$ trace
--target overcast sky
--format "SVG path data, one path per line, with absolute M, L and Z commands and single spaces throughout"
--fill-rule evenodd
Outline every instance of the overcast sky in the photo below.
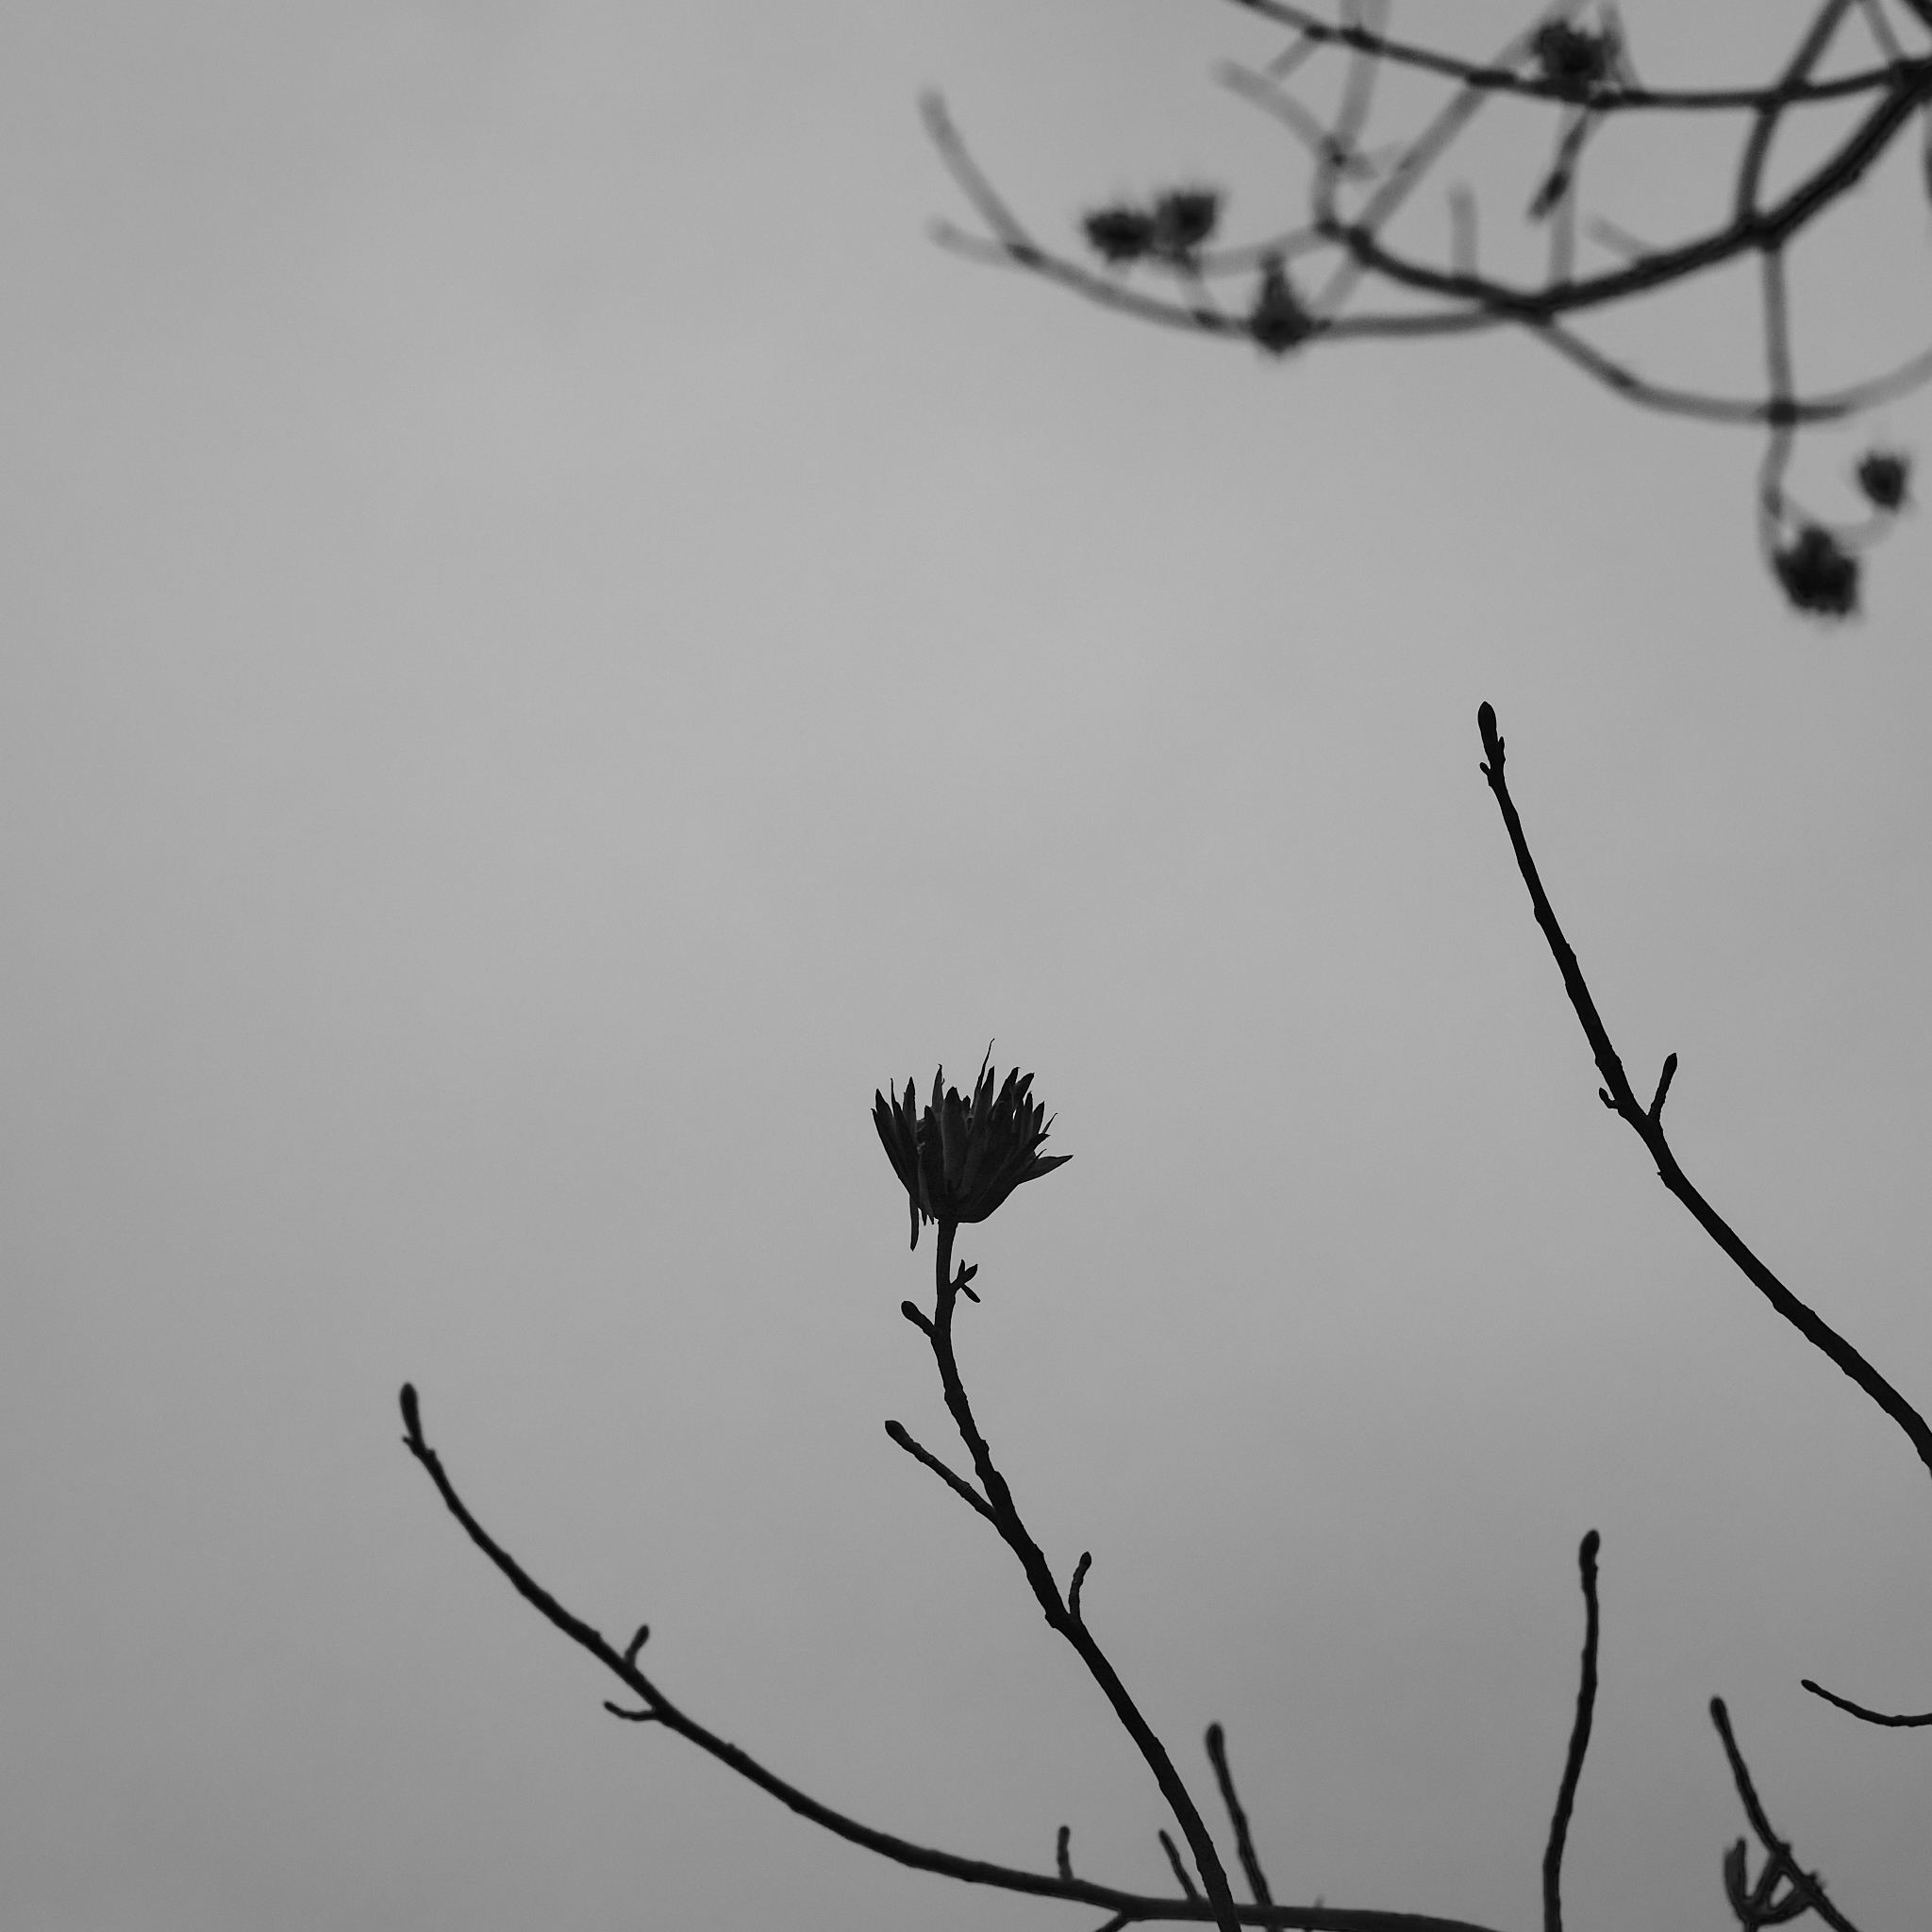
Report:
M 1607 1113 L 1477 768 L 1476 703 L 1497 705 L 1530 837 L 1640 1089 L 1672 1049 L 1679 1158 L 1775 1269 L 1923 1405 L 1930 1397 L 1932 560 L 1921 518 L 1873 557 L 1862 619 L 1829 630 L 1785 609 L 1753 544 L 1754 437 L 1638 414 L 1525 341 L 1334 348 L 1288 363 L 1136 325 L 934 248 L 926 224 L 964 212 L 918 126 L 918 91 L 941 84 L 976 148 L 1050 239 L 1094 199 L 1207 178 L 1249 233 L 1293 216 L 1294 153 L 1210 78 L 1276 45 L 1231 10 L 1171 0 L 814 0 L 810 6 L 14 0 L 0 71 L 0 1916 L 20 1932 L 1087 1927 L 1094 1914 L 954 1889 L 826 1839 L 673 1738 L 607 1718 L 608 1684 L 486 1568 L 399 1444 L 396 1387 L 416 1380 L 429 1434 L 483 1518 L 580 1614 L 616 1635 L 650 1621 L 649 1665 L 683 1707 L 826 1800 L 917 1840 L 1048 1871 L 1062 1821 L 1083 1875 L 1164 1889 L 1153 1784 L 987 1529 L 886 1441 L 885 1417 L 953 1451 L 927 1353 L 896 1307 L 931 1285 L 867 1115 L 875 1085 L 1023 1064 L 1071 1161 L 963 1241 L 981 1271 L 959 1346 L 986 1428 L 1060 1574 L 1091 1548 L 1087 1615 L 1207 1802 L 1201 1728 L 1222 1719 L 1277 1898 L 1452 1913 L 1526 1932 L 1575 1688 L 1578 1537 L 1603 1532 L 1603 1690 L 1567 1868 L 1574 1927 L 1721 1926 L 1721 1854 L 1744 1827 L 1705 1705 L 1725 1695 L 1774 1819 L 1865 1930 L 1924 1921 L 1932 1734 L 1871 1731 L 1803 1694 L 1803 1674 L 1879 1705 L 1932 1707 L 1932 1493 L 1904 1438 L 1727 1268 Z M 1802 367 L 1833 380 L 1912 347 L 1932 318 L 1931 232 L 1913 134 L 1801 271 Z M 1644 79 L 1759 76 L 1804 8 L 1625 6 Z M 1655 374 L 1756 383 L 1749 307 L 1724 292 L 1633 317 L 1622 338 Z M 1638 142 L 1603 154 L 1602 209 L 1648 233 L 1723 206 L 1723 174 Z M 1922 399 L 1802 454 L 1805 498 L 1850 515 L 1849 463 L 1874 436 L 1932 453 Z M 1484 203 L 1498 252 L 1517 234 L 1522 183 Z M 1472 51 L 1520 16 L 1469 0 Z

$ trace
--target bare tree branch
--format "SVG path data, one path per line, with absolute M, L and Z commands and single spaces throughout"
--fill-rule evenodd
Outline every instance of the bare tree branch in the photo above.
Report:
M 1599 1629 L 1597 1580 L 1598 1532 L 1593 1528 L 1583 1537 L 1577 1555 L 1586 1611 L 1586 1631 L 1582 1654 L 1575 1714 L 1542 1865 L 1544 1932 L 1561 1932 L 1560 1875 L 1564 1852 L 1577 1788 L 1591 1735 L 1596 1692 Z
M 1659 1178 L 1774 1309 L 1843 1373 L 1903 1430 L 1928 1472 L 1932 1474 L 1932 1430 L 1919 1411 L 1849 1342 L 1792 1293 L 1755 1254 L 1690 1183 L 1671 1150 L 1662 1124 L 1660 1103 L 1666 1082 L 1659 1085 L 1659 1111 L 1653 1113 L 1639 1103 L 1571 947 L 1558 924 L 1529 848 L 1504 774 L 1504 745 L 1493 708 L 1487 702 L 1479 707 L 1478 724 L 1486 758 L 1481 769 L 1495 798 L 1534 909 L 1604 1082 L 1599 1097 L 1637 1133 L 1657 1165 Z
M 1857 1932 L 1857 1928 L 1826 1898 L 1822 1878 L 1798 1868 L 1790 1845 L 1777 1837 L 1768 1821 L 1732 1730 L 1724 1699 L 1712 1697 L 1709 1711 L 1721 1738 L 1746 1816 L 1770 1859 L 1757 1885 L 1746 1890 L 1744 1841 L 1739 1840 L 1725 1861 L 1726 1887 L 1734 1911 L 1747 1931 L 1799 1915 L 1806 1907 L 1815 1911 L 1838 1932 Z M 1787 1888 L 1782 1897 L 1776 1894 L 1780 1882 Z
M 416 1390 L 406 1383 L 400 1396 L 407 1448 L 426 1472 L 451 1515 L 511 1586 L 556 1628 L 602 1664 L 641 1702 L 649 1720 L 680 1736 L 809 1822 L 865 1850 L 905 1866 L 965 1883 L 1091 1906 L 1113 1913 L 1123 1923 L 1215 1923 L 1213 1907 L 1197 1896 L 1162 1897 L 968 1858 L 876 1830 L 813 1798 L 689 1716 L 636 1667 L 639 1639 L 624 1653 L 548 1591 L 486 1530 L 457 1491 L 438 1454 L 423 1435 Z M 1492 1932 L 1492 1928 L 1434 1915 L 1318 1907 L 1275 1906 L 1270 1908 L 1236 1907 L 1239 1924 L 1295 1929 L 1299 1932 Z
M 934 144 L 987 231 L 979 238 L 942 226 L 941 241 L 974 258 L 1018 268 L 1133 318 L 1224 339 L 1248 339 L 1273 357 L 1349 339 L 1392 341 L 1521 327 L 1625 400 L 1693 420 L 1764 426 L 1768 441 L 1757 493 L 1760 546 L 1793 606 L 1826 617 L 1846 615 L 1858 606 L 1859 550 L 1889 529 L 1895 504 L 1859 525 L 1828 524 L 1797 510 L 1783 487 L 1797 432 L 1807 424 L 1856 414 L 1932 378 L 1932 346 L 1903 359 L 1886 374 L 1812 397 L 1800 390 L 1786 285 L 1786 255 L 1800 235 L 1852 192 L 1915 118 L 1924 124 L 1927 190 L 1932 194 L 1932 51 L 1908 52 L 1882 0 L 1819 0 L 1774 78 L 1757 87 L 1652 90 L 1638 84 L 1613 8 L 1603 6 L 1596 28 L 1576 25 L 1574 7 L 1554 7 L 1485 62 L 1397 39 L 1384 31 L 1394 0 L 1345 6 L 1338 22 L 1284 0 L 1233 0 L 1233 5 L 1291 30 L 1289 48 L 1258 68 L 1224 67 L 1223 83 L 1282 125 L 1308 158 L 1307 221 L 1257 241 L 1203 242 L 1178 256 L 1154 245 L 1155 224 L 1137 241 L 1133 208 L 1114 208 L 1104 233 L 1087 222 L 1104 274 L 1041 242 L 995 189 L 936 98 L 924 105 Z M 1725 215 L 1701 232 L 1660 244 L 1642 244 L 1584 205 L 1580 166 L 1587 142 L 1620 114 L 1657 111 L 1746 117 Z M 1529 204 L 1529 220 L 1548 223 L 1547 261 L 1538 283 L 1484 272 L 1477 259 L 1475 201 L 1464 186 L 1453 191 L 1446 259 L 1417 254 L 1389 234 L 1398 214 L 1489 102 L 1557 113 L 1554 154 Z M 1647 379 L 1573 332 L 1574 319 L 1676 288 L 1757 256 L 1767 381 L 1762 394 L 1734 397 Z M 1364 149 L 1379 72 L 1393 64 L 1451 83 L 1452 92 L 1420 132 L 1384 156 Z M 1823 104 L 1849 104 L 1862 112 L 1838 145 L 1767 206 L 1763 187 L 1772 145 L 1790 116 Z M 1325 47 L 1346 57 L 1339 103 L 1324 119 L 1287 85 Z M 1817 70 L 1850 20 L 1861 21 L 1885 63 L 1820 80 Z M 1284 278 L 1287 263 L 1321 258 L 1325 278 L 1306 301 Z M 1362 313 L 1357 299 L 1369 283 L 1418 303 L 1416 308 Z M 1252 277 L 1247 311 L 1211 300 L 1207 284 Z M 1615 261 L 1579 273 L 1577 234 L 1607 242 Z M 1172 278 L 1173 295 L 1131 285 L 1135 268 Z M 1932 0 L 1901 0 L 1918 25 L 1932 32 Z
M 1881 1712 L 1856 1703 L 1829 1690 L 1813 1679 L 1804 1678 L 1801 1683 L 1803 1689 L 1867 1723 L 1883 1727 L 1912 1728 L 1932 1726 L 1932 1712 L 1914 1714 L 1892 1714 Z

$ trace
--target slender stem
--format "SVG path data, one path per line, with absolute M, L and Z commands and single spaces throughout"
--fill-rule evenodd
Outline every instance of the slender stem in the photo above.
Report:
M 1479 707 L 1478 723 L 1487 759 L 1482 769 L 1497 803 L 1534 909 L 1604 1081 L 1603 1098 L 1636 1132 L 1656 1163 L 1659 1178 L 1772 1307 L 1901 1427 L 1928 1472 L 1932 1472 L 1932 1426 L 1856 1348 L 1798 1298 L 1764 1264 L 1684 1174 L 1665 1136 L 1660 1107 L 1653 1111 L 1641 1106 L 1544 890 L 1504 775 L 1504 745 L 1491 706 Z
M 939 1225 L 935 1257 L 937 1298 L 931 1339 L 945 1400 L 991 1507 L 996 1527 L 1019 1559 L 1046 1621 L 1078 1654 L 1149 1768 L 1191 1852 L 1215 1923 L 1222 1932 L 1238 1932 L 1241 1916 L 1212 1838 L 1163 1743 L 1139 1708 L 1085 1623 L 1062 1598 L 1046 1557 L 1026 1528 L 974 1415 L 958 1367 L 951 1333 L 958 1291 L 951 1265 L 958 1224 L 943 1220 Z
M 1886 1713 L 1858 1704 L 1833 1692 L 1811 1678 L 1803 1678 L 1800 1683 L 1806 1690 L 1867 1723 L 1883 1727 L 1914 1728 L 1932 1726 L 1932 1712 L 1917 1713 Z
M 1720 1696 L 1710 1699 L 1709 1711 L 1726 1755 L 1739 1794 L 1749 1821 L 1770 1858 L 1791 1887 L 1837 1932 L 1857 1932 L 1853 1924 L 1831 1905 L 1816 1874 L 1807 1874 L 1798 1866 L 1790 1844 L 1779 1838 L 1771 1825 L 1732 1730 L 1724 1702 Z
M 808 1821 L 855 1845 L 906 1867 L 971 1884 L 1097 1907 L 1138 1923 L 1183 1922 L 1224 1924 L 1203 1900 L 1136 1893 L 1075 1878 L 1068 1879 L 970 1858 L 905 1840 L 865 1824 L 813 1798 L 685 1713 L 636 1665 L 641 1632 L 624 1652 L 560 1603 L 493 1538 L 464 1502 L 423 1432 L 415 1389 L 406 1384 L 401 1398 L 407 1448 L 427 1474 L 450 1514 L 510 1585 L 554 1626 L 612 1673 L 639 1698 L 652 1721 L 692 1743 Z M 1244 1909 L 1240 1923 L 1307 1932 L 1491 1932 L 1491 1928 L 1433 1915 L 1328 1907 L 1275 1907 L 1267 1911 Z
M 1543 1861 L 1542 1877 L 1545 1932 L 1561 1932 L 1560 1872 L 1577 1787 L 1591 1734 L 1596 1692 L 1599 1631 L 1597 1579 L 1598 1531 L 1591 1529 L 1582 1540 L 1577 1556 L 1586 1609 L 1586 1631 L 1581 1661 L 1575 1715 Z

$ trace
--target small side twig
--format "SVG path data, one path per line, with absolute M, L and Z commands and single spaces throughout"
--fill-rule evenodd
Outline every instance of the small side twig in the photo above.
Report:
M 1091 1552 L 1083 1552 L 1078 1560 L 1070 1584 L 1068 1606 L 1071 1616 L 1078 1621 L 1082 1617 L 1081 1593 L 1085 1578 L 1091 1565 Z
M 1687 1178 L 1669 1143 L 1658 1111 L 1646 1110 L 1636 1097 L 1623 1063 L 1548 898 L 1505 777 L 1505 744 L 1492 706 L 1483 703 L 1476 718 L 1486 758 L 1480 768 L 1493 794 L 1534 911 L 1589 1044 L 1611 1108 L 1637 1133 L 1655 1163 L 1659 1179 L 1774 1309 L 1850 1379 L 1902 1429 L 1928 1472 L 1932 1474 L 1932 1425 L 1858 1350 L 1785 1286 Z
M 1713 1697 L 1708 1707 L 1726 1755 L 1740 1801 L 1769 1861 L 1756 1887 L 1747 1892 L 1744 1886 L 1744 1842 L 1740 1840 L 1725 1859 L 1726 1889 L 1735 1912 L 1749 1932 L 1751 1928 L 1797 1915 L 1791 1908 L 1800 1900 L 1839 1932 L 1857 1932 L 1857 1928 L 1826 1898 L 1823 1882 L 1816 1873 L 1807 1874 L 1797 1865 L 1790 1843 L 1780 1839 L 1771 1826 L 1733 1732 L 1723 1698 Z M 1782 1897 L 1774 1896 L 1780 1881 L 1788 1888 Z
M 1257 1907 L 1271 1907 L 1272 1895 L 1254 1847 L 1247 1818 L 1237 1794 L 1226 1753 L 1224 1728 L 1218 1722 L 1207 1727 L 1206 1747 L 1236 1836 L 1238 1855 Z
M 1829 1690 L 1809 1677 L 1801 1679 L 1801 1686 L 1807 1691 L 1867 1723 L 1881 1726 L 1905 1728 L 1932 1726 L 1932 1712 L 1910 1714 L 1887 1713 L 1864 1707 Z
M 1579 1571 L 1586 1609 L 1586 1631 L 1582 1653 L 1575 1714 L 1542 1865 L 1544 1932 L 1561 1932 L 1560 1877 L 1562 1861 L 1578 1783 L 1591 1734 L 1597 1686 L 1599 1615 L 1597 1589 L 1597 1558 L 1600 1542 L 1599 1533 L 1593 1528 L 1583 1537 L 1578 1551 Z
M 1158 1831 L 1157 1836 L 1185 1897 L 1191 1901 L 1198 1901 L 1200 1894 L 1170 1834 L 1164 1828 Z
M 898 1422 L 888 1420 L 883 1426 L 891 1441 L 915 1459 L 938 1474 L 954 1491 L 989 1521 L 997 1521 L 991 1507 L 977 1491 L 936 1456 L 920 1444 Z

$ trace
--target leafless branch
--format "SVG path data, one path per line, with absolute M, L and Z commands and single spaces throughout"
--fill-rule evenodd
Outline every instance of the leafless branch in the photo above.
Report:
M 1486 702 L 1478 709 L 1478 725 L 1486 759 L 1481 769 L 1495 798 L 1533 908 L 1603 1080 L 1599 1098 L 1635 1131 L 1655 1163 L 1660 1181 L 1773 1307 L 1899 1426 L 1928 1471 L 1932 1474 L 1932 1432 L 1922 1414 L 1849 1342 L 1785 1286 L 1687 1178 L 1669 1142 L 1662 1120 L 1664 1101 L 1677 1064 L 1674 1053 L 1666 1059 L 1653 1103 L 1647 1108 L 1639 1102 L 1581 971 L 1580 965 L 1557 921 L 1533 858 L 1505 775 L 1505 748 L 1493 708 Z M 1807 1682 L 1806 1687 L 1861 1716 L 1868 1714 Z
M 1393 0 L 1343 8 L 1338 21 L 1285 0 L 1231 0 L 1292 33 L 1286 52 L 1258 67 L 1224 67 L 1223 83 L 1285 128 L 1308 159 L 1308 220 L 1262 240 L 1208 244 L 1172 260 L 1117 224 L 1095 241 L 1103 273 L 1040 241 L 995 189 L 935 96 L 924 106 L 933 142 L 986 232 L 940 231 L 943 243 L 976 259 L 1018 268 L 1135 319 L 1226 339 L 1248 339 L 1273 357 L 1341 341 L 1466 335 L 1506 325 L 1526 330 L 1620 396 L 1644 407 L 1711 423 L 1762 425 L 1768 437 L 1757 491 L 1760 540 L 1768 563 L 1794 606 L 1825 616 L 1857 608 L 1860 548 L 1890 527 L 1890 512 L 1858 525 L 1824 523 L 1793 506 L 1783 487 L 1796 436 L 1806 424 L 1849 417 L 1932 378 L 1932 347 L 1881 375 L 1816 396 L 1799 389 L 1785 263 L 1795 239 L 1853 192 L 1915 118 L 1925 125 L 1927 191 L 1932 193 L 1932 50 L 1908 51 L 1882 0 L 1819 0 L 1775 76 L 1759 86 L 1649 90 L 1638 84 L 1613 8 L 1604 5 L 1594 29 L 1574 24 L 1574 8 L 1554 7 L 1485 62 L 1398 39 L 1385 31 Z M 1488 102 L 1557 113 L 1554 155 L 1529 204 L 1529 219 L 1549 223 L 1548 258 L 1540 283 L 1484 272 L 1477 261 L 1475 203 L 1464 187 L 1453 191 L 1446 260 L 1417 254 L 1390 239 L 1390 225 Z M 1660 111 L 1746 117 L 1726 214 L 1701 232 L 1661 244 L 1642 243 L 1584 204 L 1580 161 L 1594 133 L 1619 116 Z M 1574 332 L 1577 318 L 1680 287 L 1755 255 L 1759 259 L 1766 383 L 1761 392 L 1738 398 L 1645 379 Z M 1372 159 L 1365 146 L 1379 71 L 1386 65 L 1420 71 L 1452 86 L 1448 98 L 1414 137 Z M 1773 201 L 1764 201 L 1765 170 L 1774 139 L 1790 115 L 1823 104 L 1851 104 L 1861 116 L 1833 150 Z M 1287 84 L 1324 48 L 1347 59 L 1338 104 L 1324 119 Z M 1852 18 L 1861 20 L 1884 63 L 1821 79 L 1817 71 Z M 1207 298 L 1207 282 L 1250 276 L 1254 298 L 1244 313 Z M 1409 310 L 1362 312 L 1357 298 L 1372 283 L 1418 304 Z M 1323 266 L 1321 285 L 1305 300 L 1282 277 L 1291 259 Z M 1620 259 L 1578 273 L 1577 234 L 1603 241 Z M 1134 284 L 1135 269 L 1176 279 L 1179 298 Z M 1932 33 L 1932 0 L 1900 0 L 1917 25 Z
M 617 1677 L 642 1706 L 642 1713 L 617 1712 L 654 1723 L 684 1739 L 811 1823 L 853 1844 L 903 1866 L 969 1884 L 1091 1906 L 1113 1913 L 1120 1924 L 1151 1923 L 1215 1924 L 1218 1916 L 1212 1905 L 1191 1890 L 1169 1841 L 1185 1896 L 1178 1898 L 1141 1894 L 1073 1877 L 1035 1873 L 948 1853 L 873 1828 L 810 1796 L 682 1711 L 635 1663 L 642 1634 L 622 1653 L 603 1634 L 562 1605 L 493 1538 L 464 1502 L 422 1430 L 419 1401 L 413 1385 L 404 1385 L 400 1396 L 406 1446 L 429 1477 L 449 1512 L 502 1575 L 546 1621 Z M 1492 1928 L 1441 1916 L 1322 1907 L 1235 1907 L 1235 1922 L 1245 1926 L 1296 1928 L 1296 1932 L 1492 1932 Z
M 1206 1749 L 1212 1764 L 1220 1792 L 1236 1837 L 1238 1854 L 1255 1903 L 1265 1907 L 1272 1903 L 1272 1895 L 1254 1846 L 1246 1814 L 1240 1802 L 1227 1757 L 1224 1729 L 1218 1722 L 1209 1725 L 1206 1732 Z
M 1725 1859 L 1726 1889 L 1733 1909 L 1747 1931 L 1799 1915 L 1805 1909 L 1814 1910 L 1838 1932 L 1857 1932 L 1857 1928 L 1827 1899 L 1819 1874 L 1804 1873 L 1796 1864 L 1790 1845 L 1777 1837 L 1767 1819 L 1732 1729 L 1723 1698 L 1713 1696 L 1708 1708 L 1724 1746 L 1742 1806 L 1769 1860 L 1756 1886 L 1746 1888 L 1745 1843 L 1740 1840 Z
M 1813 1679 L 1805 1678 L 1800 1681 L 1805 1690 L 1867 1723 L 1883 1727 L 1912 1728 L 1932 1726 L 1932 1712 L 1914 1714 L 1885 1713 L 1860 1705 L 1829 1690 Z
M 1560 1874 L 1568 1831 L 1591 1728 L 1596 1691 L 1599 1628 L 1597 1580 L 1598 1532 L 1592 1528 L 1583 1537 L 1577 1555 L 1586 1611 L 1586 1631 L 1582 1654 L 1575 1714 L 1542 1865 L 1544 1932 L 1561 1932 Z

